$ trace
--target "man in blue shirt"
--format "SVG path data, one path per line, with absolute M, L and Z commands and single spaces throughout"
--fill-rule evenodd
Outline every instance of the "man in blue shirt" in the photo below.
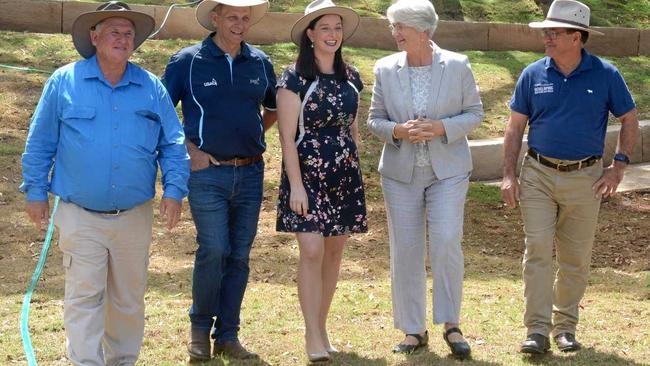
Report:
M 66 333 L 68 358 L 74 365 L 135 364 L 141 347 L 144 329 L 144 297 L 152 229 L 152 208 L 158 165 L 161 169 L 164 192 L 159 212 L 170 230 L 180 219 L 182 198 L 186 196 L 189 165 L 182 127 L 165 88 L 156 76 L 127 61 L 133 52 L 149 35 L 154 27 L 154 19 L 146 14 L 132 11 L 122 2 L 110 2 L 100 5 L 97 11 L 81 14 L 74 22 L 72 35 L 75 46 L 84 59 L 57 69 L 47 82 L 33 117 L 22 160 L 24 181 L 20 188 L 26 195 L 26 210 L 37 228 L 47 221 L 49 209 L 47 197 L 49 191 L 62 199 L 53 221 L 59 229 L 59 246 L 62 250 L 65 280 L 64 322 Z
M 193 275 L 192 304 L 190 311 L 191 333 L 188 352 L 192 360 L 207 360 L 211 358 L 210 331 L 215 340 L 213 354 L 221 354 L 240 359 L 257 357 L 242 346 L 238 339 L 241 305 L 247 284 L 249 271 L 249 255 L 256 233 L 263 192 L 263 153 L 265 149 L 264 133 L 276 120 L 275 106 L 276 80 L 272 64 L 263 52 L 243 41 L 249 28 L 263 17 L 268 7 L 267 0 L 205 0 L 197 7 L 196 16 L 202 26 L 213 32 L 202 43 L 184 49 L 172 56 L 166 68 L 163 80 L 175 105 L 181 100 L 187 146 L 191 157 L 191 169 L 188 200 L 197 231 L 197 248 Z M 260 104 L 265 109 L 260 113 Z
M 510 104 L 511 114 L 505 134 L 504 149 L 504 175 L 501 187 L 503 199 L 510 208 L 520 202 L 526 238 L 523 268 L 525 304 L 524 323 L 527 329 L 527 338 L 521 345 L 522 353 L 545 353 L 550 349 L 549 333 L 561 351 L 567 352 L 579 350 L 581 346 L 575 338 L 579 304 L 585 292 L 601 197 L 611 196 L 621 181 L 638 135 L 638 122 L 634 101 L 621 75 L 614 66 L 584 50 L 584 45 L 590 34 L 602 34 L 589 27 L 590 8 L 575 0 L 556 0 L 551 6 L 545 21 L 530 23 L 530 27 L 542 29 L 546 56 L 525 68 L 518 81 Z M 621 121 L 617 151 L 613 164 L 603 169 L 602 159 L 609 112 Z M 529 129 L 528 141 L 529 149 L 518 181 L 515 175 L 517 159 L 521 148 L 524 129 L 528 123 Z M 559 268 L 554 281 L 552 257 L 554 241 Z

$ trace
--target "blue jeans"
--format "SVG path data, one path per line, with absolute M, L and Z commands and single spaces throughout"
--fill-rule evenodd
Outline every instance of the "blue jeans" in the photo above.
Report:
M 198 247 L 195 258 L 192 289 L 193 302 L 189 315 L 193 329 L 209 330 L 214 326 L 213 337 L 220 343 L 236 339 L 240 321 L 240 310 L 249 275 L 249 255 L 256 233 L 263 192 L 263 180 L 264 162 L 260 161 L 250 165 L 237 167 L 231 166 L 213 166 L 191 173 L 189 181 L 189 204 L 197 232 Z

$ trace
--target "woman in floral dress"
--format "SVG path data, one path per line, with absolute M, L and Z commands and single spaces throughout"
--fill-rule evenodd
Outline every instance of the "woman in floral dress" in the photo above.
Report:
M 349 234 L 367 232 L 365 200 L 356 142 L 358 138 L 357 113 L 359 94 L 363 87 L 357 70 L 343 62 L 340 44 L 354 33 L 359 23 L 359 17 L 352 9 L 335 6 L 330 0 L 318 0 L 308 5 L 303 17 L 297 21 L 292 30 L 292 39 L 300 48 L 296 64 L 286 69 L 278 84 L 278 116 L 283 158 L 283 170 L 279 194 L 277 231 L 295 232 L 299 243 L 298 293 L 305 322 L 305 345 L 309 361 L 327 361 L 336 350 L 330 343 L 326 329 L 327 316 L 336 286 L 345 242 Z

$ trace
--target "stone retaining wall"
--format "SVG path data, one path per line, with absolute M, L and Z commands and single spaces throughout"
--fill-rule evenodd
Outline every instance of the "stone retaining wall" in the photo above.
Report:
M 456 21 L 441 21 L 433 39 L 442 47 L 453 50 L 501 50 L 542 51 L 542 41 L 538 31 L 531 29 L 526 25 L 520 24 L 461 22 Z M 69 33 L 73 21 L 80 13 L 94 10 L 98 4 L 71 1 L 22 0 L 0 0 L 0 30 L 25 31 L 47 33 Z M 586 47 L 598 55 L 615 56 L 650 55 L 650 29 L 643 30 L 627 28 L 597 28 L 606 36 L 592 36 Z M 290 41 L 290 29 L 300 14 L 292 13 L 269 13 L 263 20 L 252 28 L 247 38 L 251 43 L 264 44 Z M 347 42 L 351 46 L 386 49 L 395 49 L 395 44 L 388 29 L 388 23 L 386 19 L 363 17 L 358 32 Z M 197 24 L 194 15 L 194 8 L 174 8 L 164 29 L 158 34 L 157 38 L 182 38 L 199 39 L 204 37 L 208 32 Z M 134 5 L 133 8 L 147 13 L 155 17 L 158 27 L 162 22 L 169 7 Z
M 503 155 L 503 138 L 479 140 L 471 140 L 470 145 L 474 169 L 470 180 L 481 181 L 498 179 L 502 177 Z M 650 161 L 650 120 L 640 122 L 640 133 L 633 153 L 630 157 L 631 163 L 638 163 Z M 604 156 L 603 160 L 605 165 L 610 165 L 617 145 L 620 125 L 609 126 L 606 136 L 606 140 Z M 517 167 L 519 167 L 525 153 L 528 150 L 527 139 L 525 135 Z

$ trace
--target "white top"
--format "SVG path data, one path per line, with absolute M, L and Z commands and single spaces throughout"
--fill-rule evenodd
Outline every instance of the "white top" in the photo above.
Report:
M 431 65 L 415 67 L 410 66 L 408 67 L 410 79 L 412 95 L 413 110 L 415 114 L 415 118 L 420 117 L 426 118 L 427 103 L 432 94 L 432 82 Z M 421 167 L 431 166 L 428 146 L 425 142 L 415 143 L 415 165 Z

